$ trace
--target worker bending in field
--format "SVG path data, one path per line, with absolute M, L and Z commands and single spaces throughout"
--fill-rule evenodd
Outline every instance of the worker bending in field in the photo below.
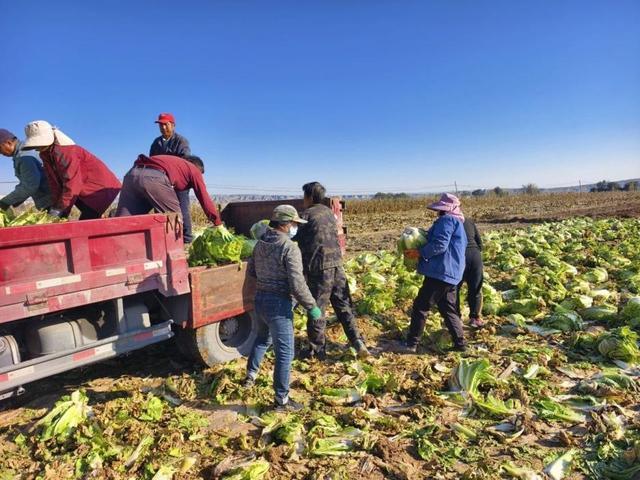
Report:
M 296 233 L 298 226 L 306 223 L 298 214 L 295 208 L 289 205 L 280 205 L 274 209 L 268 229 L 256 244 L 248 264 L 248 273 L 256 278 L 256 292 L 254 304 L 254 311 L 257 318 L 258 330 L 257 336 L 248 359 L 246 378 L 243 385 L 248 388 L 253 385 L 266 351 L 273 344 L 275 352 L 275 362 L 273 380 L 275 395 L 275 407 L 279 410 L 297 410 L 303 407 L 289 398 L 289 383 L 291 367 L 294 356 L 294 336 L 292 296 L 307 310 L 311 319 L 321 319 L 321 313 L 304 279 L 301 253 L 299 248 L 291 239 Z
M 352 346 L 356 351 L 359 358 L 364 358 L 370 355 L 358 329 L 354 315 L 352 301 L 343 265 L 342 254 L 339 243 L 336 219 L 331 209 L 323 204 L 325 197 L 325 189 L 319 182 L 310 182 L 303 186 L 305 210 L 302 215 L 307 222 L 301 226 L 295 238 L 302 253 L 304 270 L 310 290 L 323 314 L 319 319 L 308 317 L 307 326 L 309 348 L 301 357 L 324 359 L 326 355 L 326 319 L 325 312 L 330 303 Z
M 22 149 L 37 149 L 42 160 L 51 194 L 52 208 L 48 211 L 52 216 L 67 217 L 74 205 L 80 210 L 80 220 L 100 218 L 118 195 L 121 185 L 118 179 L 101 160 L 88 151 L 74 143 L 68 136 L 45 121 L 33 121 L 25 127 L 26 138 Z
M 175 117 L 170 113 L 161 113 L 155 123 L 158 124 L 161 135 L 154 140 L 150 147 L 149 156 L 162 155 L 171 155 L 187 159 L 191 156 L 191 152 L 188 140 L 184 137 L 175 131 Z M 182 214 L 183 224 L 183 238 L 185 243 L 189 243 L 193 240 L 192 231 L 192 225 L 190 207 L 189 189 L 180 191 L 177 189 L 176 194 L 179 201 Z
M 458 286 L 457 297 L 458 312 L 461 316 L 460 301 L 460 290 L 464 282 L 467 286 L 467 302 L 470 310 L 469 321 L 470 326 L 476 328 L 480 328 L 484 326 L 484 322 L 481 318 L 482 302 L 483 269 L 482 252 L 482 242 L 481 237 L 475 224 L 470 218 L 465 218 L 463 225 L 467 239 L 467 245 L 465 253 L 465 266 L 463 279 Z
M 203 178 L 204 168 L 202 160 L 195 156 L 189 156 L 188 160 L 169 155 L 148 156 L 141 154 L 134 163 L 133 168 L 125 175 L 117 209 L 116 216 L 122 216 L 146 214 L 153 210 L 163 213 L 172 212 L 180 214 L 181 210 L 177 192 L 193 188 L 207 218 L 218 228 L 223 229 L 224 236 L 231 236 L 223 226 L 217 207 L 208 194 Z
M 436 304 L 452 337 L 455 350 L 464 351 L 466 347 L 464 342 L 463 329 L 457 306 L 457 286 L 462 281 L 465 264 L 465 251 L 467 240 L 463 225 L 464 219 L 458 198 L 450 194 L 443 194 L 438 202 L 433 203 L 427 207 L 437 212 L 439 216 L 427 233 L 427 242 L 420 250 L 420 257 L 418 265 L 418 272 L 425 276 L 423 283 L 413 304 L 410 326 L 404 343 L 397 350 L 406 353 L 415 353 L 425 327 L 425 318 L 430 309 Z
M 5 210 L 11 207 L 16 207 L 24 203 L 27 199 L 32 198 L 37 209 L 46 210 L 50 208 L 51 204 L 51 198 L 47 181 L 41 161 L 34 155 L 22 150 L 23 143 L 12 133 L 4 129 L 0 129 L 0 154 L 8 157 L 12 157 L 15 175 L 19 182 L 12 192 L 0 199 L 0 209 Z

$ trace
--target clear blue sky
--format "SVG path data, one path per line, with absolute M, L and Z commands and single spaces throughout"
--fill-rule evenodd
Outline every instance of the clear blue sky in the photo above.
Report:
M 625 1 L 320 1 L 314 2 L 238 1 L 98 1 L 2 1 L 2 104 L 0 124 L 20 135 L 27 121 L 47 119 L 108 164 L 121 177 L 139 153 L 146 152 L 158 131 L 153 121 L 160 111 L 175 113 L 178 131 L 190 140 L 193 152 L 205 160 L 211 193 L 265 191 L 296 193 L 303 182 L 320 179 L 332 193 L 433 190 L 433 186 L 453 184 L 475 187 L 518 186 L 532 181 L 543 187 L 640 176 L 640 1 Z M 9 158 L 0 159 L 0 181 L 14 179 Z

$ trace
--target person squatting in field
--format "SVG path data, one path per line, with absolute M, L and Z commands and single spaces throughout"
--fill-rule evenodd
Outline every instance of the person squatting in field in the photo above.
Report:
M 273 344 L 275 352 L 275 363 L 273 377 L 275 396 L 275 407 L 279 410 L 298 410 L 303 406 L 289 398 L 290 373 L 294 356 L 294 337 L 292 296 L 306 309 L 310 318 L 315 321 L 321 318 L 322 314 L 304 279 L 301 253 L 297 244 L 292 241 L 297 231 L 298 225 L 307 224 L 306 220 L 300 218 L 295 208 L 289 205 L 280 205 L 274 209 L 268 229 L 259 239 L 248 262 L 248 274 L 256 278 L 256 292 L 254 304 L 254 311 L 257 318 L 258 328 L 257 336 L 248 358 L 246 378 L 243 384 L 245 388 L 251 387 L 254 383 L 266 351 Z
M 148 156 L 141 154 L 135 161 L 133 166 L 125 176 L 115 216 L 141 215 L 153 210 L 162 213 L 172 212 L 181 214 L 180 203 L 178 199 L 177 192 L 193 188 L 205 214 L 216 228 L 222 229 L 223 238 L 232 238 L 224 226 L 217 208 L 207 191 L 203 176 L 204 170 L 204 165 L 201 159 L 195 156 L 189 156 L 188 160 L 169 155 Z
M 49 212 L 52 216 L 67 217 L 74 205 L 80 210 L 80 220 L 100 218 L 109 207 L 120 191 L 120 181 L 102 161 L 91 153 L 78 145 L 61 131 L 51 126 L 48 122 L 40 120 L 29 123 L 25 128 L 26 138 L 22 149 L 37 149 L 42 160 L 51 195 L 51 208 Z
M 464 282 L 467 286 L 467 302 L 470 310 L 469 321 L 471 327 L 480 328 L 484 326 L 484 322 L 481 318 L 482 302 L 483 267 L 482 254 L 482 242 L 480 234 L 474 222 L 469 218 L 465 218 L 463 225 L 467 239 L 467 245 L 465 253 L 465 265 L 463 279 L 458 286 L 457 293 L 457 300 L 458 314 L 461 315 L 460 302 L 460 290 Z
M 0 199 L 0 209 L 5 210 L 11 207 L 16 207 L 20 205 L 30 198 L 32 198 L 36 208 L 42 210 L 48 210 L 51 205 L 51 197 L 47 180 L 42 163 L 37 157 L 22 149 L 23 143 L 12 133 L 5 129 L 0 129 L 0 154 L 12 158 L 15 175 L 18 180 L 18 183 L 12 192 Z
M 439 200 L 426 207 L 437 212 L 439 216 L 427 233 L 427 242 L 420 250 L 420 258 L 418 264 L 418 272 L 426 277 L 414 301 L 410 325 L 404 342 L 399 345 L 398 350 L 405 353 L 415 353 L 425 327 L 425 318 L 430 309 L 436 305 L 453 340 L 454 350 L 465 351 L 465 345 L 462 322 L 458 313 L 457 298 L 457 286 L 462 281 L 465 265 L 465 252 L 467 240 L 463 224 L 464 219 L 459 200 L 456 196 L 444 193 Z
M 309 347 L 301 356 L 305 358 L 325 359 L 326 355 L 326 320 L 325 311 L 330 303 L 351 345 L 356 351 L 359 358 L 367 358 L 369 352 L 359 331 L 353 312 L 353 305 L 343 265 L 342 254 L 338 239 L 337 223 L 332 210 L 323 204 L 325 197 L 325 189 L 319 182 L 310 182 L 303 186 L 305 209 L 301 217 L 308 222 L 301 225 L 297 235 L 294 239 L 299 245 L 302 255 L 304 271 L 309 288 L 323 314 L 318 320 L 308 317 L 307 328 Z
M 154 140 L 150 147 L 149 156 L 164 155 L 172 155 L 188 160 L 191 156 L 191 152 L 188 140 L 183 136 L 179 134 L 175 131 L 175 117 L 170 113 L 160 113 L 155 123 L 158 124 L 161 135 Z M 184 243 L 189 243 L 193 240 L 191 215 L 190 208 L 190 189 L 185 190 L 175 190 L 179 201 L 182 214 L 183 224 L 183 237 Z

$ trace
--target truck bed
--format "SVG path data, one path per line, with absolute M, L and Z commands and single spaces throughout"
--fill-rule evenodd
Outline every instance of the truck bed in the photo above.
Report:
M 181 237 L 180 224 L 174 215 L 148 215 L 4 228 L 0 229 L 0 323 L 31 317 L 151 290 L 155 290 L 166 296 L 189 293 L 188 270 Z

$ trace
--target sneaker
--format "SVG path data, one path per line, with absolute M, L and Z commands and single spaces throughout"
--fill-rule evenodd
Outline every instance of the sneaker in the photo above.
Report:
M 254 378 L 247 376 L 242 383 L 242 388 L 250 388 L 254 386 L 255 384 L 255 378 Z
M 400 341 L 402 342 L 397 342 L 397 343 L 394 348 L 393 351 L 397 353 L 408 354 L 413 354 L 417 353 L 417 345 L 408 344 L 406 341 Z
M 301 411 L 304 407 L 302 404 L 291 399 L 287 399 L 289 400 L 284 404 L 280 404 L 276 402 L 274 404 L 274 411 L 281 413 Z
M 467 347 L 466 344 L 456 344 L 449 350 L 454 351 L 461 352 L 465 352 L 467 351 Z
M 365 359 L 369 357 L 370 353 L 365 344 L 362 340 L 357 340 L 354 346 L 355 351 L 356 349 L 356 354 L 359 359 Z
M 481 328 L 485 326 L 485 322 L 482 319 L 473 317 L 469 319 L 469 323 L 472 328 Z

